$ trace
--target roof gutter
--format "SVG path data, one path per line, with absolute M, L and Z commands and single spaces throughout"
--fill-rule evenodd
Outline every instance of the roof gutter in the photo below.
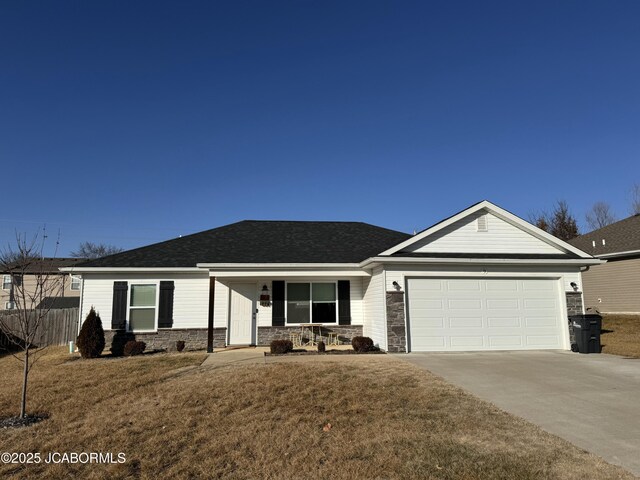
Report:
M 603 254 L 593 255 L 599 258 L 612 258 L 631 255 L 640 254 L 640 250 L 630 250 L 632 251 L 615 252 L 613 253 Z
M 197 272 L 201 272 L 201 269 L 194 267 L 62 267 L 58 269 L 62 272 L 77 273 L 86 273 L 90 272 L 95 273 L 126 272 L 180 272 L 184 273 Z
M 520 265 L 570 265 L 579 266 L 596 265 L 606 263 L 606 261 L 594 258 L 588 259 L 507 259 L 483 258 L 444 258 L 422 257 L 372 257 L 360 263 L 360 268 L 370 267 L 374 264 L 471 264 Z
M 308 269 L 323 269 L 321 270 L 341 268 L 342 269 L 360 269 L 359 263 L 198 263 L 197 266 L 200 269 L 208 269 L 223 270 L 227 269 L 234 270 L 285 270 Z

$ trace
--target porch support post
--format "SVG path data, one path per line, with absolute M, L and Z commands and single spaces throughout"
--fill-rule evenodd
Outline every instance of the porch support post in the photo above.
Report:
M 207 339 L 207 353 L 213 353 L 214 333 L 214 308 L 215 286 L 215 277 L 210 277 L 209 298 L 208 324 Z

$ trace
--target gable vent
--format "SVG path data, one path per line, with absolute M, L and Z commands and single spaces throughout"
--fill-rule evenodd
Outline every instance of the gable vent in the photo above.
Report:
M 480 232 L 487 232 L 488 230 L 488 221 L 487 216 L 488 215 L 484 214 L 477 218 L 477 231 Z

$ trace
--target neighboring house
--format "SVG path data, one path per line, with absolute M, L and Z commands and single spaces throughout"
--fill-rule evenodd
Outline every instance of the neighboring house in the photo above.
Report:
M 607 260 L 604 264 L 589 267 L 582 274 L 584 286 L 585 306 L 593 308 L 603 313 L 640 313 L 640 213 L 571 240 L 569 243 L 599 259 Z
M 51 258 L 33 259 L 24 270 L 24 275 L 17 275 L 17 270 L 2 271 L 2 288 L 0 292 L 0 310 L 13 310 L 16 306 L 16 283 L 24 284 L 24 290 L 27 295 L 35 297 L 42 296 L 36 293 L 38 275 L 48 275 L 48 282 L 43 291 L 50 293 L 55 293 L 55 297 L 39 298 L 38 305 L 31 305 L 36 308 L 48 307 L 46 308 L 67 308 L 78 307 L 81 290 L 81 277 L 73 273 L 73 267 L 87 259 L 69 258 Z M 60 268 L 66 268 L 70 271 L 61 273 Z
M 190 348 L 232 345 L 263 345 L 299 330 L 301 324 L 322 323 L 322 336 L 334 331 L 345 342 L 355 335 L 369 335 L 379 347 L 390 352 L 545 349 L 570 349 L 568 313 L 583 313 L 580 268 L 602 262 L 487 201 L 483 201 L 413 236 L 363 223 L 347 222 L 245 221 L 86 262 L 73 269 L 84 278 L 80 312 L 83 320 L 92 306 L 100 313 L 109 343 L 116 331 L 131 332 L 154 348 L 175 348 L 175 340 L 185 340 Z

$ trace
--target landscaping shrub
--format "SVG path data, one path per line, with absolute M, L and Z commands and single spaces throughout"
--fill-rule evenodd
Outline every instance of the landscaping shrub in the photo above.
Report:
M 142 341 L 137 341 L 133 340 L 127 342 L 124 347 L 124 351 L 123 352 L 125 356 L 132 356 L 141 355 L 144 351 L 146 347 L 146 343 Z
M 114 335 L 112 339 L 111 348 L 110 348 L 112 355 L 118 357 L 123 356 L 124 352 L 124 348 L 126 344 L 130 341 L 135 341 L 135 336 L 133 333 L 122 330 L 117 330 Z
M 273 340 L 270 344 L 270 352 L 273 354 L 285 354 L 293 351 L 293 345 L 292 341 L 288 340 Z
M 372 351 L 374 350 L 373 340 L 371 338 L 362 336 L 356 336 L 352 338 L 352 346 L 355 351 L 361 353 Z
M 321 342 L 318 342 L 317 349 L 319 353 L 324 353 L 326 350 L 326 346 L 324 342 L 323 341 L 319 341 Z
M 100 316 L 95 312 L 95 308 L 91 307 L 90 311 L 82 325 L 80 332 L 77 338 L 76 343 L 82 357 L 85 358 L 96 358 L 100 356 L 105 346 L 105 337 Z
M 181 340 L 177 340 L 179 341 L 176 341 L 176 349 L 178 352 L 182 352 L 184 350 L 185 346 L 185 342 Z

